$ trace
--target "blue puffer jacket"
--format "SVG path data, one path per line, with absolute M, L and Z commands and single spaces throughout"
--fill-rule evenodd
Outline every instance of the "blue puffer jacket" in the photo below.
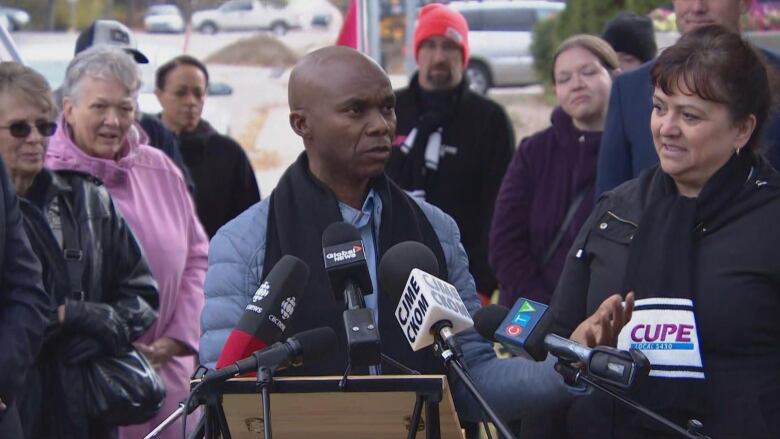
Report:
M 266 242 L 266 229 L 270 196 L 250 208 L 221 228 L 210 243 L 209 264 L 205 285 L 206 302 L 201 319 L 202 331 L 200 346 L 200 360 L 203 365 L 213 368 L 230 332 L 237 324 L 246 306 L 261 283 Z M 471 329 L 458 335 L 458 340 L 475 383 L 492 407 L 507 421 L 518 419 L 522 416 L 539 413 L 566 402 L 580 391 L 567 387 L 553 369 L 554 361 L 550 357 L 546 362 L 536 363 L 521 358 L 497 359 L 491 343 Z M 446 259 L 450 282 L 457 288 L 471 315 L 480 307 L 473 278 L 468 269 L 468 259 L 460 240 L 460 233 L 453 219 L 431 204 L 415 199 L 433 227 L 440 241 Z M 482 419 L 479 407 L 460 382 L 453 379 L 453 395 L 461 420 L 476 421 Z

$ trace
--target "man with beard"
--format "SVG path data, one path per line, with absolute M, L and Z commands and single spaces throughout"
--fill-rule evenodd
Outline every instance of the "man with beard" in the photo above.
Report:
M 412 77 L 409 87 L 396 92 L 398 125 L 386 173 L 404 189 L 439 207 L 454 218 L 462 234 L 462 241 L 469 258 L 469 268 L 476 281 L 477 291 L 489 297 L 498 285 L 489 267 L 487 254 L 488 236 L 495 199 L 503 177 L 512 156 L 515 142 L 513 129 L 503 108 L 494 102 L 470 91 L 464 72 L 469 53 L 467 21 L 460 13 L 443 4 L 430 4 L 420 10 L 414 37 L 414 51 L 419 71 Z

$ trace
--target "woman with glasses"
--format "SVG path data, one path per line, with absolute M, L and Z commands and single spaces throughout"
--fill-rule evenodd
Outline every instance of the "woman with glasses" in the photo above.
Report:
M 68 66 L 63 86 L 63 113 L 46 155 L 46 165 L 54 169 L 84 172 L 102 181 L 141 245 L 159 287 L 160 303 L 158 320 L 135 344 L 157 370 L 165 384 L 167 397 L 158 415 L 145 424 L 121 428 L 120 437 L 132 438 L 143 437 L 173 411 L 189 392 L 189 378 L 194 370 L 200 334 L 200 315 L 204 302 L 203 283 L 207 266 L 208 240 L 197 217 L 183 177 L 177 166 L 160 150 L 140 143 L 138 133 L 134 128 L 135 99 L 141 84 L 138 66 L 127 53 L 114 47 L 99 45 L 78 54 Z M 178 438 L 181 432 L 176 423 L 169 427 L 162 437 Z
M 85 401 L 84 367 L 99 357 L 117 354 L 130 348 L 130 343 L 142 335 L 156 319 L 157 287 L 140 247 L 126 223 L 115 208 L 107 191 L 87 175 L 68 171 L 53 172 L 43 167 L 45 153 L 49 140 L 57 128 L 51 91 L 45 79 L 32 69 L 12 62 L 1 62 L 0 68 L 0 153 L 7 167 L 20 202 L 25 230 L 43 269 L 43 284 L 53 311 L 42 349 L 35 366 L 27 375 L 25 390 L 18 403 L 25 438 L 108 438 L 116 436 L 117 427 L 89 416 Z

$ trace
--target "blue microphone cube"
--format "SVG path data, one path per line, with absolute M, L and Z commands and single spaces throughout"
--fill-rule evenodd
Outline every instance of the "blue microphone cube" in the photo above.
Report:
M 541 332 L 546 329 L 546 325 L 548 318 L 548 306 L 542 303 L 520 297 L 513 306 L 494 334 L 495 338 L 511 352 L 516 355 L 530 356 L 535 359 L 540 356 L 544 356 L 544 352 L 534 352 L 539 348 L 543 348 L 542 340 L 544 336 Z M 544 319 L 545 323 L 539 331 L 534 331 Z

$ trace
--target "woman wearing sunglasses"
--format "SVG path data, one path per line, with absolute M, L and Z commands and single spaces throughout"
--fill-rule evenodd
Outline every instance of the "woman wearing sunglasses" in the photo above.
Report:
M 115 354 L 130 347 L 130 342 L 141 336 L 155 321 L 158 299 L 157 288 L 142 252 L 127 224 L 116 210 L 107 191 L 87 175 L 71 172 L 53 172 L 43 167 L 46 148 L 57 127 L 53 121 L 54 107 L 50 89 L 45 79 L 32 69 L 12 62 L 1 62 L 0 68 L 0 154 L 5 162 L 19 198 L 25 230 L 43 269 L 43 283 L 53 311 L 43 347 L 34 367 L 27 375 L 25 390 L 18 403 L 25 438 L 102 438 L 115 436 L 118 428 L 88 416 L 84 398 L 83 368 L 100 356 Z
M 142 437 L 174 410 L 189 392 L 189 378 L 194 370 L 200 332 L 199 321 L 204 299 L 203 286 L 207 264 L 208 242 L 179 169 L 164 153 L 139 141 L 139 136 L 133 125 L 136 96 L 141 84 L 138 66 L 125 52 L 114 47 L 99 45 L 77 54 L 68 67 L 63 85 L 63 113 L 46 155 L 46 164 L 53 169 L 78 171 L 90 174 L 102 181 L 122 214 L 130 225 L 143 250 L 159 287 L 160 295 L 159 318 L 155 324 L 135 345 L 154 365 L 165 383 L 167 397 L 158 415 L 146 424 L 121 428 L 120 437 L 132 438 Z M 162 437 L 180 437 L 180 429 L 174 423 Z

